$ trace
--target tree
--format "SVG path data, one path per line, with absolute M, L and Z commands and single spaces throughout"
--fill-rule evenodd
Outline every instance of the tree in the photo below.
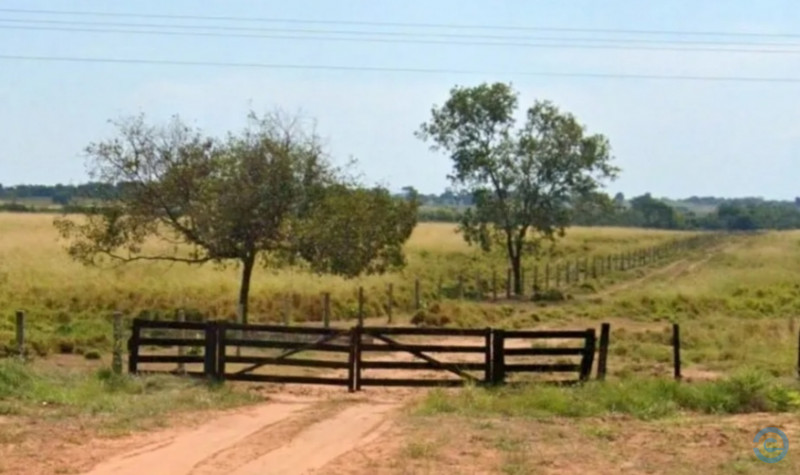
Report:
M 446 151 L 453 163 L 453 172 L 449 177 L 454 184 L 469 190 L 474 203 L 464 214 L 459 228 L 468 243 L 477 244 L 487 251 L 496 243 L 505 247 L 513 273 L 514 291 L 521 294 L 521 264 L 523 254 L 536 251 L 544 240 L 553 241 L 571 221 L 569 205 L 576 196 L 592 194 L 601 187 L 603 179 L 615 177 L 617 170 L 611 163 L 608 140 L 600 135 L 586 135 L 583 127 L 571 114 L 563 113 L 549 101 L 536 101 L 526 112 L 524 124 L 517 129 L 514 115 L 517 109 L 518 95 L 508 84 L 497 83 L 490 85 L 485 83 L 475 87 L 454 87 L 445 105 L 433 108 L 430 121 L 421 125 L 417 137 L 432 143 L 432 149 Z
M 380 272 L 403 265 L 402 246 L 416 223 L 416 201 L 387 200 L 383 189 L 362 190 L 328 163 L 318 140 L 299 119 L 275 113 L 260 117 L 251 113 L 246 130 L 220 139 L 204 136 L 199 130 L 191 129 L 175 118 L 165 126 L 149 126 L 142 116 L 116 121 L 119 137 L 87 146 L 92 176 L 115 194 L 79 220 L 64 216 L 54 222 L 63 237 L 69 240 L 68 254 L 87 265 L 115 261 L 164 260 L 192 264 L 237 262 L 241 267 L 241 281 L 238 301 L 242 320 L 246 322 L 251 277 L 258 262 L 268 266 L 307 261 L 313 270 L 352 277 L 364 272 Z M 369 221 L 352 215 L 369 208 Z M 345 233 L 344 239 L 329 239 L 330 234 Z
M 678 228 L 678 214 L 674 208 L 663 202 L 652 197 L 649 192 L 641 196 L 631 199 L 631 207 L 638 225 L 649 228 L 672 229 Z

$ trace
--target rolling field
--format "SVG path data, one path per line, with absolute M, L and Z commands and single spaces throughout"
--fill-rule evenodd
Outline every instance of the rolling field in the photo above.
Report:
M 190 315 L 207 318 L 234 318 L 240 271 L 233 266 L 222 268 L 214 265 L 190 266 L 182 264 L 142 262 L 105 268 L 88 268 L 69 259 L 52 224 L 54 214 L 0 214 L 0 307 L 7 315 L 0 322 L 0 344 L 12 336 L 12 311 L 24 308 L 31 322 L 30 339 L 39 353 L 71 349 L 86 350 L 110 345 L 108 324 L 112 311 L 121 310 L 127 317 L 154 315 L 172 317 L 178 307 L 185 307 Z M 432 300 L 440 279 L 445 287 L 455 287 L 459 273 L 471 284 L 477 272 L 488 280 L 494 268 L 504 277 L 506 266 L 502 254 L 485 255 L 467 246 L 451 225 L 420 224 L 407 245 L 408 267 L 399 273 L 348 280 L 331 276 L 319 276 L 297 269 L 256 269 L 251 288 L 251 321 L 280 321 L 288 297 L 293 321 L 320 320 L 322 312 L 321 292 L 331 292 L 333 319 L 353 319 L 356 314 L 358 285 L 365 287 L 367 318 L 383 315 L 387 283 L 395 284 L 394 299 L 400 311 L 411 310 L 414 278 L 420 278 L 425 301 Z M 675 239 L 687 234 L 655 231 L 577 228 L 572 230 L 547 259 L 555 262 L 561 259 L 607 254 L 643 248 Z
M 0 215 L 0 309 L 27 308 L 40 339 L 54 338 L 103 349 L 101 361 L 89 361 L 75 355 L 52 355 L 23 367 L 9 360 L 0 360 L 0 433 L 13 434 L 0 439 L 0 473 L 83 473 L 94 466 L 113 467 L 146 470 L 167 459 L 186 464 L 186 473 L 255 473 L 259 467 L 291 465 L 290 474 L 316 469 L 321 473 L 503 473 L 507 474 L 626 473 L 799 473 L 800 459 L 794 445 L 800 436 L 800 386 L 797 381 L 798 332 L 800 328 L 800 231 L 725 236 L 710 246 L 686 251 L 663 262 L 611 275 L 574 291 L 568 300 L 553 302 L 442 301 L 433 306 L 453 324 L 478 327 L 580 329 L 612 323 L 608 380 L 571 388 L 537 385 L 441 390 L 371 388 L 351 396 L 339 389 L 229 383 L 222 389 L 170 378 L 113 378 L 101 369 L 108 361 L 109 311 L 119 307 L 133 314 L 152 309 L 164 312 L 181 305 L 228 317 L 239 285 L 236 270 L 145 263 L 111 270 L 88 269 L 70 261 L 59 246 L 48 216 Z M 501 255 L 485 256 L 465 246 L 449 225 L 421 224 L 407 246 L 409 265 L 405 272 L 353 281 L 310 275 L 299 270 L 259 271 L 254 280 L 254 316 L 271 320 L 282 307 L 282 293 L 291 292 L 296 316 L 312 315 L 318 294 L 329 290 L 338 306 L 337 318 L 347 318 L 357 285 L 364 285 L 369 295 L 378 295 L 392 281 L 402 308 L 410 307 L 409 289 L 417 276 L 429 287 L 440 277 L 504 267 Z M 626 251 L 676 239 L 676 233 L 621 229 L 571 229 L 551 259 Z M 784 461 L 768 465 L 753 456 L 753 435 L 768 425 L 783 429 L 792 445 Z M 684 381 L 672 381 L 670 323 L 681 324 Z M 205 451 L 197 444 L 211 433 L 231 436 Z M 64 428 L 58 436 L 41 437 L 42 430 L 58 424 Z M 160 427 L 167 428 L 111 439 L 107 436 Z M 49 461 L 32 464 L 29 460 L 46 451 Z M 409 310 L 395 315 L 399 323 L 413 316 Z M 4 335 L 11 336 L 10 319 L 5 319 Z M 82 450 L 87 440 L 92 440 L 93 452 Z M 369 307 L 379 316 L 379 302 Z

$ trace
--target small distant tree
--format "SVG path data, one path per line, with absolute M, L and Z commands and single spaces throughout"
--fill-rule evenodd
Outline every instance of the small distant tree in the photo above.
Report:
M 517 128 L 515 119 L 518 103 L 518 95 L 511 86 L 503 83 L 483 84 L 473 87 L 454 87 L 444 106 L 434 106 L 430 120 L 419 128 L 417 136 L 432 143 L 432 149 L 446 151 L 453 163 L 453 171 L 450 177 L 454 184 L 468 190 L 474 203 L 463 216 L 460 229 L 468 243 L 480 245 L 487 252 L 495 243 L 505 247 L 513 274 L 513 285 L 516 293 L 521 294 L 521 266 L 523 254 L 536 251 L 544 240 L 554 240 L 570 222 L 570 203 L 578 196 L 587 196 L 599 189 L 605 179 L 613 178 L 618 170 L 610 164 L 609 143 L 603 135 L 587 135 L 582 125 L 570 114 L 564 113 L 548 101 L 537 101 L 526 111 L 523 125 Z
M 238 302 L 246 322 L 251 277 L 259 261 L 266 266 L 305 261 L 313 270 L 353 277 L 365 272 L 381 272 L 404 265 L 402 247 L 416 224 L 416 202 L 390 199 L 385 189 L 362 189 L 329 164 L 315 135 L 297 118 L 276 112 L 262 116 L 250 115 L 247 129 L 222 139 L 208 137 L 175 118 L 165 126 L 149 126 L 141 116 L 115 122 L 119 133 L 116 138 L 87 146 L 92 178 L 114 193 L 78 219 L 68 216 L 56 219 L 55 225 L 67 241 L 70 256 L 90 266 L 112 261 L 162 260 L 192 264 L 212 262 L 222 265 L 233 262 L 241 265 L 241 279 Z

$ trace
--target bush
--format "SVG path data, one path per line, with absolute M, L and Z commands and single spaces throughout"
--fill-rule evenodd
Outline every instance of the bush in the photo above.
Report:
M 97 360 L 101 359 L 101 353 L 97 350 L 91 349 L 93 350 L 87 350 L 84 354 L 84 358 L 88 360 Z

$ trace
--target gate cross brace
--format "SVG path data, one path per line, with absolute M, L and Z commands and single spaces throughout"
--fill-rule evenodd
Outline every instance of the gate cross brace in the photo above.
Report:
M 301 352 L 309 350 L 313 350 L 314 346 L 328 342 L 348 333 L 348 331 L 339 331 L 325 336 L 312 343 L 310 343 L 300 348 L 288 350 L 277 356 L 275 359 L 280 360 L 287 359 L 288 357 Z M 256 363 L 233 374 L 240 375 L 255 370 L 267 365 L 266 363 Z
M 442 363 L 420 351 L 412 350 L 403 350 L 408 352 L 429 363 L 434 367 L 456 374 L 456 375 L 474 382 L 479 382 L 479 380 L 473 376 L 460 370 L 447 367 Z M 385 336 L 378 334 L 371 334 L 373 337 L 386 343 L 390 346 L 401 346 L 401 344 L 394 340 Z

